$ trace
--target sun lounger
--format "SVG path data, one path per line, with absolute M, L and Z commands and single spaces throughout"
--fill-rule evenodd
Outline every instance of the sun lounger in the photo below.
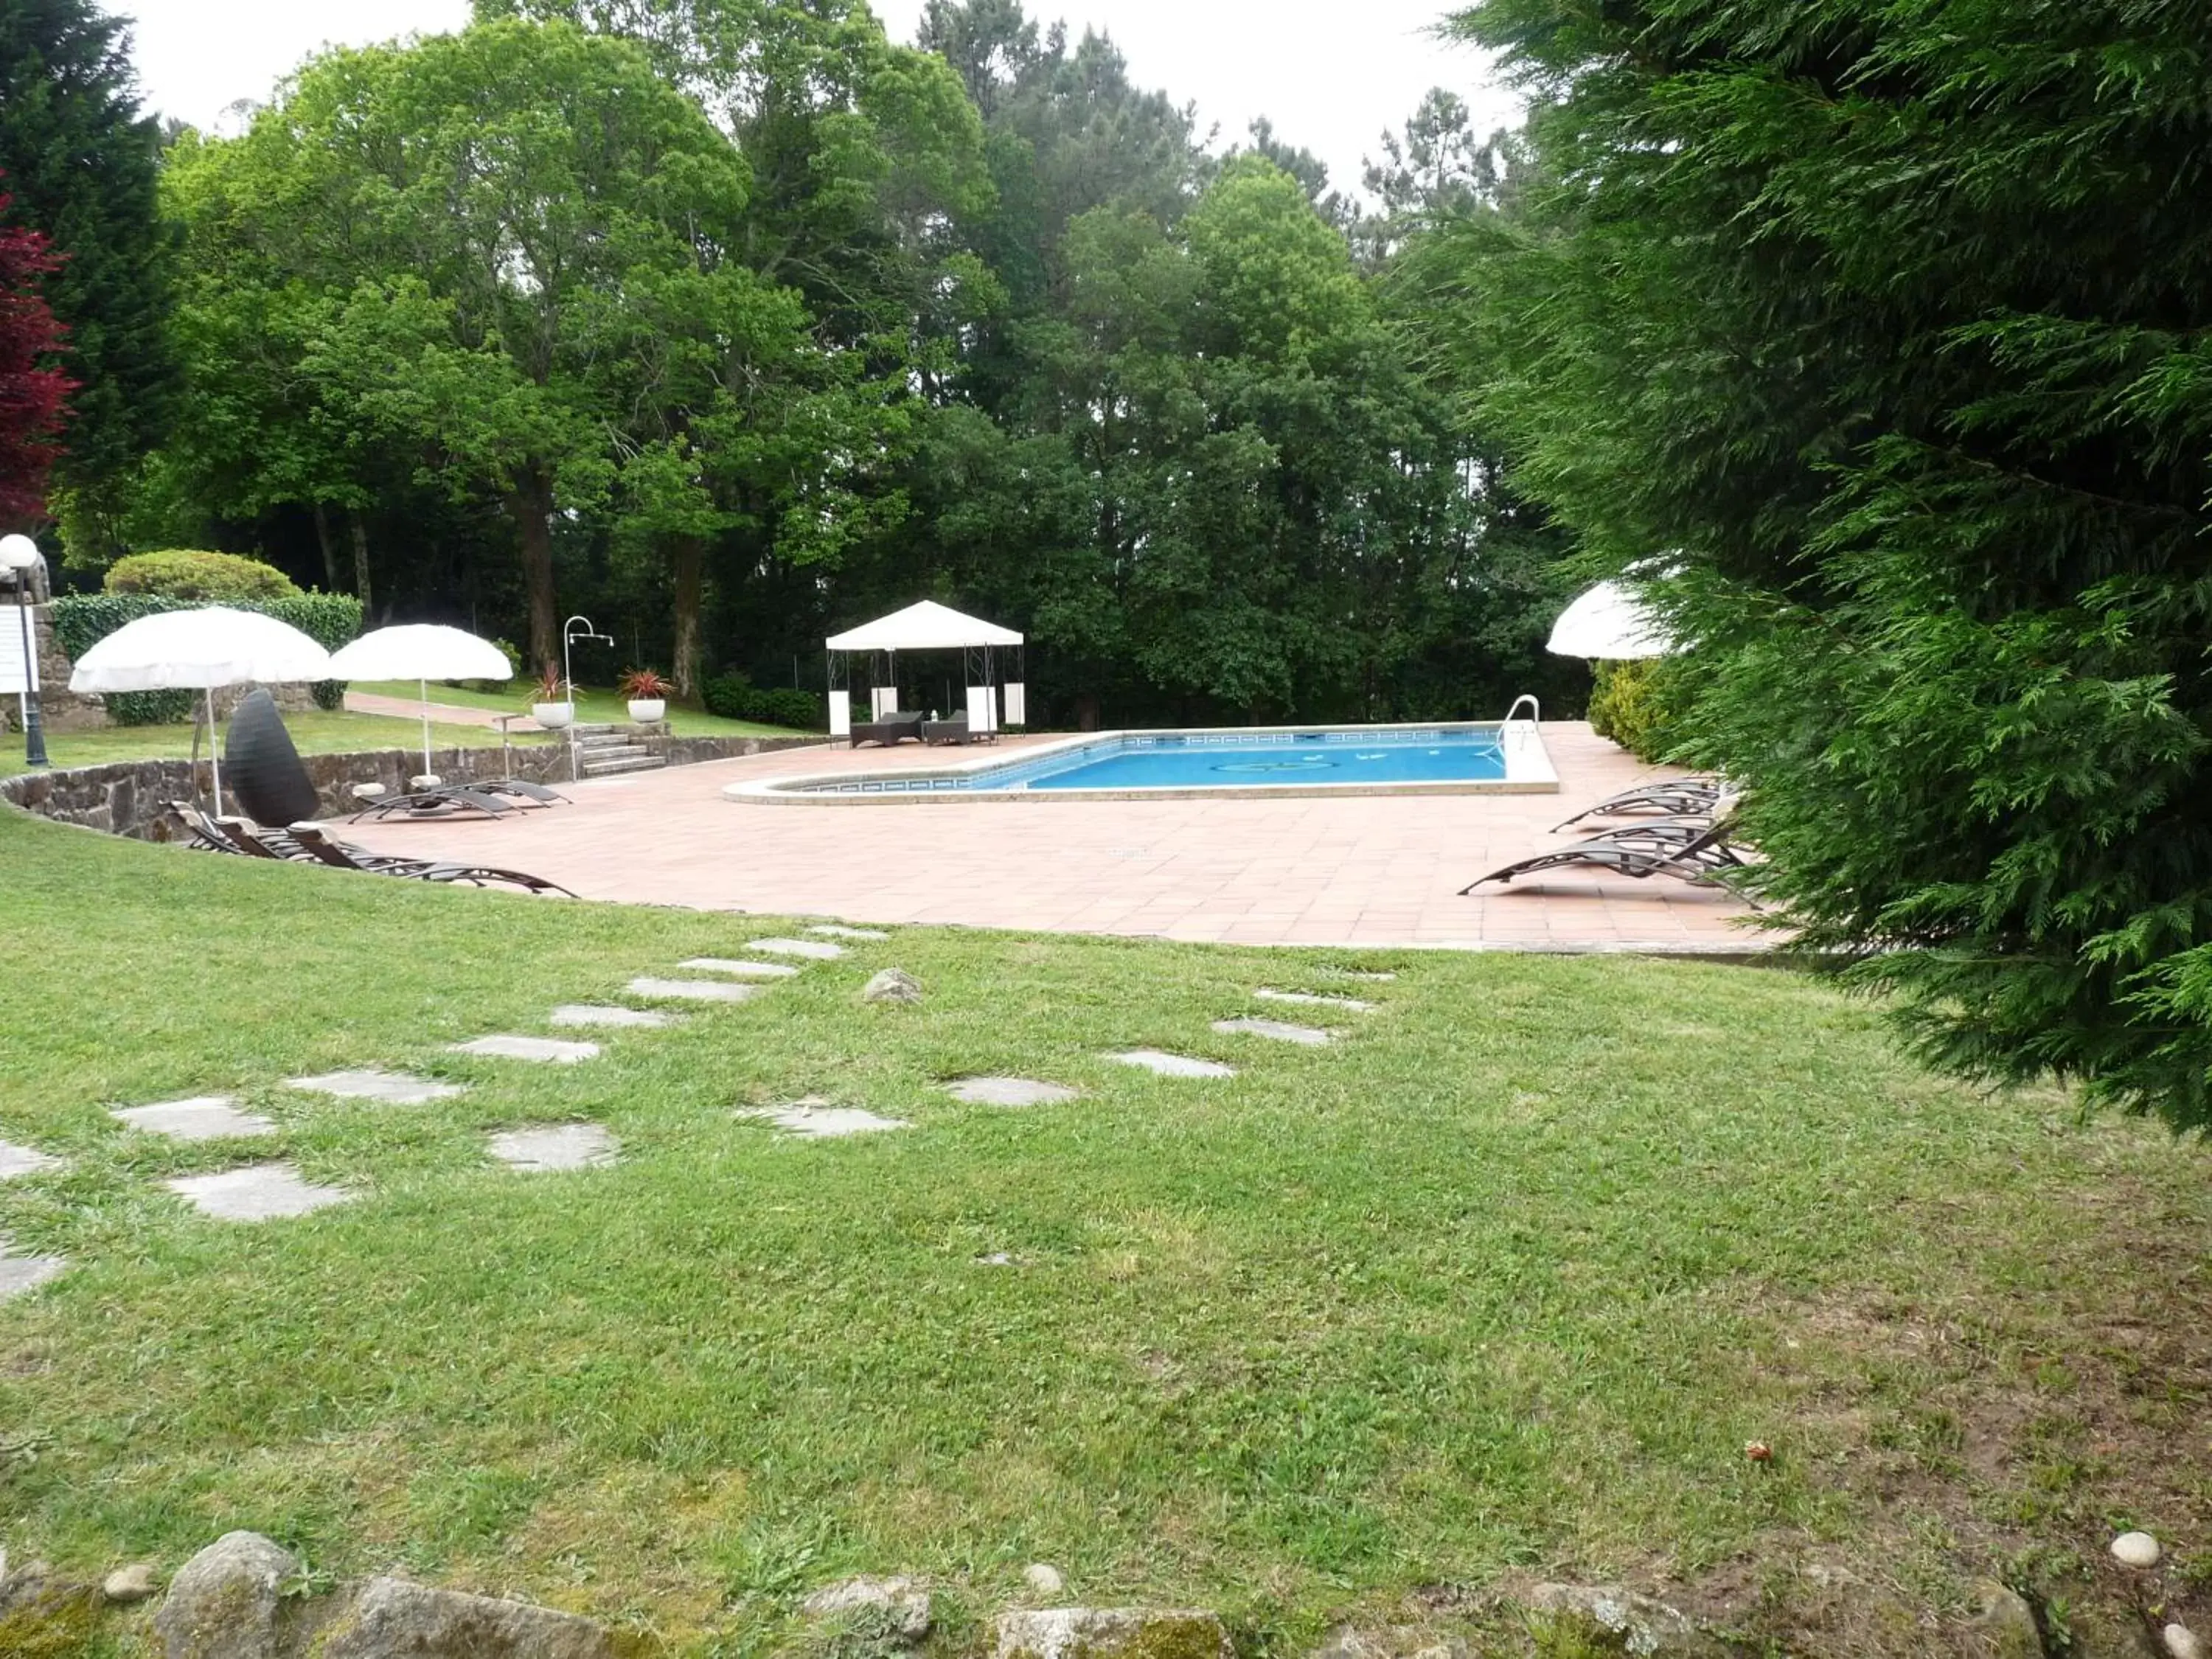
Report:
M 1555 834 L 1589 819 L 1620 817 L 1711 816 L 1726 788 L 1718 780 L 1686 778 L 1644 785 L 1614 796 L 1568 818 L 1553 829 Z
M 370 795 L 357 788 L 355 798 L 364 804 L 353 816 L 353 822 L 401 817 L 414 818 L 446 818 L 468 815 L 496 817 L 523 809 L 530 802 L 500 798 L 507 791 L 489 784 L 451 785 L 396 796 Z
M 876 742 L 888 748 L 907 738 L 920 741 L 923 738 L 924 716 L 919 711 L 910 714 L 897 714 L 876 721 L 854 724 L 851 732 L 851 747 L 857 748 L 866 742 Z
M 1516 878 L 1549 870 L 1583 866 L 1643 880 L 1662 873 L 1696 884 L 1732 887 L 1729 874 L 1749 865 L 1733 843 L 1735 827 L 1732 814 L 1712 819 L 1669 819 L 1626 828 L 1519 860 L 1483 876 L 1460 891 L 1463 896 L 1490 883 L 1509 884 Z
M 972 732 L 967 717 L 963 714 L 948 720 L 923 722 L 921 736 L 925 744 L 944 744 L 965 745 L 976 740 L 976 735 Z
M 570 890 L 534 876 L 492 866 L 367 854 L 332 840 L 319 825 L 305 823 L 293 825 L 289 833 L 307 856 L 335 868 L 439 883 L 481 886 L 514 886 L 532 893 L 575 897 Z

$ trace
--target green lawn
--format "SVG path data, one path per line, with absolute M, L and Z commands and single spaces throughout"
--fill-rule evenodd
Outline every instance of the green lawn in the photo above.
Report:
M 687 737 L 753 736 L 794 736 L 790 729 L 748 721 L 730 720 L 670 701 L 666 716 L 674 735 Z M 434 683 L 429 688 L 433 702 L 495 710 L 501 713 L 526 714 L 533 699 L 526 684 L 519 680 L 509 689 L 481 692 Z M 579 686 L 574 693 L 579 720 L 587 723 L 628 722 L 627 702 L 613 690 Z M 415 701 L 420 690 L 416 682 L 360 684 L 350 689 Z
M 57 769 L 90 765 L 115 761 L 186 757 L 192 752 L 193 726 L 188 722 L 170 725 L 106 727 L 46 734 L 49 761 Z M 284 714 L 284 724 L 301 753 L 328 753 L 419 748 L 422 738 L 420 720 L 318 709 Z M 433 742 L 438 747 L 497 745 L 501 738 L 496 729 L 433 723 Z M 10 732 L 0 739 L 0 775 L 24 770 L 21 734 Z M 207 754 L 208 740 L 203 732 L 199 752 Z M 517 744 L 538 740 L 518 736 Z
M 0 1306 L 0 1545 L 87 1572 L 143 1557 L 169 1568 L 228 1528 L 268 1532 L 335 1576 L 392 1567 L 597 1613 L 682 1652 L 749 1654 L 793 1640 L 804 1594 L 858 1570 L 927 1574 L 960 1650 L 1038 1559 L 1062 1568 L 1073 1601 L 1220 1606 L 1249 1653 L 1299 1654 L 1340 1617 L 1483 1620 L 1477 1592 L 1519 1573 L 1735 1588 L 1745 1621 L 1863 1632 L 1869 1605 L 1955 1618 L 1972 1577 L 2004 1571 L 2077 1620 L 2129 1595 L 2102 1544 L 2124 1522 L 2183 1544 L 2166 1606 L 2205 1611 L 2212 1461 L 2203 1433 L 2212 1363 L 2212 1194 L 2204 1152 L 2134 1122 L 2084 1121 L 2055 1093 L 1984 1099 L 1899 1060 L 1870 1008 L 1783 971 L 1617 959 L 1281 952 L 917 929 L 665 1031 L 612 1032 L 603 1059 L 563 1070 L 458 1058 L 442 1046 L 489 1031 L 544 1031 L 546 1011 L 779 929 L 745 917 L 511 898 L 124 842 L 0 813 L 15 983 L 0 1052 L 0 1136 L 68 1157 L 69 1170 L 0 1183 L 0 1231 L 75 1264 L 48 1288 Z M 199 1218 L 158 1183 L 270 1155 L 362 1196 L 315 1217 L 243 1227 Z M 280 1122 L 273 1142 L 180 1146 L 120 1132 L 106 1107 L 228 1091 Z M 582 1119 L 620 1137 L 619 1168 L 524 1177 L 487 1163 L 486 1131 Z M 1314 1050 L 1212 1032 L 1263 986 L 1370 996 L 1375 1012 L 1322 1012 L 1344 1041 Z M 436 1105 L 385 1109 L 288 1092 L 288 1075 L 370 1064 L 414 1067 L 471 1085 Z M 905 1133 L 794 1143 L 732 1110 L 813 1094 L 912 1121 Z M 1079 1103 L 1019 1111 L 959 1105 L 937 1085 L 978 1072 L 1078 1085 Z M 1232 1082 L 1154 1079 L 1099 1057 L 1146 1044 L 1234 1061 Z M 861 983 L 895 963 L 927 988 L 920 1009 L 862 1006 Z M 1880 1642 L 1795 1651 L 1950 1651 L 1905 1623 Z M 1342 967 L 1397 969 L 1395 983 L 1347 982 Z

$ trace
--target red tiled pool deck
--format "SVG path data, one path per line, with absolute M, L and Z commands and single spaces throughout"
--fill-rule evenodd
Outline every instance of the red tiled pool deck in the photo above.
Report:
M 1030 798 L 831 805 L 764 805 L 726 799 L 728 785 L 783 775 L 894 769 L 975 760 L 973 750 L 805 748 L 564 787 L 573 804 L 488 820 L 348 824 L 345 837 L 379 853 L 462 859 L 532 872 L 592 899 L 872 922 L 1129 935 L 1231 944 L 1735 954 L 1764 947 L 1761 934 L 1741 925 L 1747 908 L 1726 894 L 1659 876 L 1643 882 L 1584 871 L 1558 872 L 1462 898 L 1457 890 L 1494 866 L 1571 839 L 1548 833 L 1556 822 L 1620 790 L 1661 775 L 1577 723 L 1552 722 L 1542 733 L 1561 781 L 1560 793 L 1090 801 Z M 1009 738 L 1001 754 L 1046 738 Z

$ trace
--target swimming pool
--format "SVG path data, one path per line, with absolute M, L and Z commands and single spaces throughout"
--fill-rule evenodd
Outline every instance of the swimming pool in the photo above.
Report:
M 823 803 L 961 799 L 1093 799 L 1303 794 L 1556 792 L 1559 784 L 1534 723 L 1525 720 L 1504 723 L 1112 732 L 1060 741 L 1013 754 L 991 755 L 924 769 L 900 766 L 901 750 L 883 751 L 884 769 L 775 779 L 731 787 L 732 799 Z

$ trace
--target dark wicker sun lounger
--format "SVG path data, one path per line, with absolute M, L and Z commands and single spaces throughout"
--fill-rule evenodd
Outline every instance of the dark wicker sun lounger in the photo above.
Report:
M 921 739 L 927 744 L 944 744 L 963 745 L 976 741 L 976 734 L 973 733 L 966 716 L 963 714 L 949 720 L 925 722 L 921 729 Z
M 333 841 L 317 824 L 303 823 L 293 825 L 289 832 L 307 855 L 330 866 L 366 873 L 393 876 L 441 884 L 514 886 L 535 894 L 575 897 L 568 889 L 526 873 L 471 864 L 369 855 Z
M 853 725 L 850 747 L 857 748 L 866 742 L 876 742 L 888 748 L 907 739 L 920 741 L 923 738 L 924 716 L 919 711 L 909 714 L 896 714 L 878 720 Z
M 1463 896 L 1490 883 L 1510 884 L 1515 878 L 1553 869 L 1582 866 L 1642 880 L 1662 873 L 1695 884 L 1731 886 L 1729 873 L 1749 865 L 1731 842 L 1735 828 L 1731 817 L 1714 820 L 1690 819 L 1663 820 L 1627 828 L 1529 857 L 1492 872 L 1460 890 Z
M 1723 795 L 1726 787 L 1716 779 L 1685 778 L 1642 786 L 1614 796 L 1568 818 L 1553 829 L 1555 834 L 1589 819 L 1619 817 L 1711 816 Z
M 490 785 L 475 784 L 453 786 L 366 800 L 361 810 L 353 814 L 353 822 L 401 817 L 415 818 L 444 818 L 470 815 L 496 817 L 523 809 L 526 802 L 501 799 Z

